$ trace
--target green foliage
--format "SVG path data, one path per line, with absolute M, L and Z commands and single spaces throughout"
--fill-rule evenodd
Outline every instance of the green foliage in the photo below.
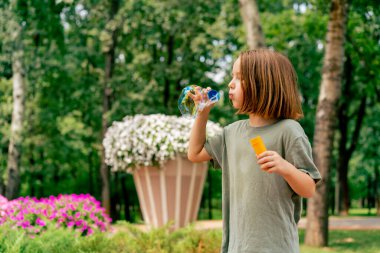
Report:
M 197 230 L 190 226 L 173 232 L 169 232 L 168 227 L 152 230 L 148 232 L 144 232 L 135 226 L 127 223 L 118 223 L 115 227 L 115 231 L 110 234 L 97 233 L 92 236 L 84 237 L 77 236 L 72 231 L 65 229 L 57 229 L 48 231 L 37 237 L 31 238 L 26 235 L 22 231 L 10 229 L 6 227 L 0 227 L 0 253 L 27 253 L 31 252 L 36 253 L 44 252 L 71 253 L 83 252 L 132 253 L 146 252 L 177 253 L 189 252 L 210 253 L 219 252 L 221 243 L 222 235 L 221 230 Z M 377 253 L 380 247 L 378 236 L 378 231 L 363 231 L 359 230 L 353 231 L 332 230 L 329 234 L 330 247 L 316 248 L 308 247 L 303 245 L 304 235 L 304 230 L 300 230 L 301 252 L 306 253 L 328 252 L 345 253 L 358 252 Z
M 245 116 L 236 115 L 227 98 L 227 85 L 230 80 L 231 66 L 241 50 L 247 50 L 245 32 L 241 19 L 237 0 L 156 1 L 150 0 L 113 1 L 103 0 L 59 0 L 49 1 L 0 1 L 0 177 L 5 173 L 8 149 L 12 103 L 12 54 L 16 46 L 13 34 L 15 27 L 22 26 L 21 44 L 24 57 L 26 88 L 24 136 L 21 158 L 21 194 L 39 197 L 61 193 L 77 193 L 88 192 L 99 199 L 101 187 L 99 177 L 101 137 L 102 99 L 105 80 L 105 53 L 111 49 L 112 36 L 116 36 L 114 72 L 106 86 L 111 89 L 109 110 L 106 114 L 109 124 L 115 120 L 120 121 L 125 115 L 160 113 L 179 115 L 177 100 L 182 88 L 189 84 L 197 84 L 224 91 L 224 97 L 213 109 L 210 119 L 224 126 Z M 351 58 L 354 66 L 351 76 L 354 83 L 350 97 L 342 96 L 340 103 L 348 101 L 347 113 L 351 116 L 348 126 L 349 135 L 353 134 L 358 105 L 362 96 L 368 96 L 366 113 L 358 144 L 350 164 L 350 175 L 351 196 L 355 199 L 366 197 L 369 190 L 367 186 L 368 178 L 373 180 L 374 168 L 378 167 L 380 150 L 377 142 L 379 135 L 379 79 L 378 70 L 380 66 L 379 27 L 380 8 L 376 1 L 354 0 L 350 4 L 347 33 L 346 52 Z M 301 122 L 311 142 L 314 132 L 314 121 L 322 69 L 322 62 L 330 1 L 324 0 L 282 0 L 258 2 L 266 44 L 288 56 L 297 70 L 305 117 Z M 121 182 L 114 173 L 111 177 L 115 204 L 120 201 L 121 184 L 125 184 L 129 195 L 130 209 L 136 219 L 140 216 L 131 177 Z M 220 183 L 211 183 L 213 206 L 220 207 Z M 110 19 L 111 2 L 117 2 L 120 6 L 119 11 Z M 207 212 L 209 200 L 204 197 L 202 201 L 202 210 Z M 215 178 L 220 180 L 220 171 L 216 171 Z M 210 190 L 207 184 L 204 191 Z
M 307 10 L 302 15 L 291 9 L 287 9 L 279 13 L 266 12 L 262 13 L 263 30 L 265 31 L 267 45 L 287 55 L 296 69 L 303 105 L 304 119 L 300 121 L 311 141 L 313 137 L 316 107 L 317 103 L 319 86 L 321 81 L 321 69 L 322 63 L 324 39 L 327 26 L 327 16 L 319 13 L 313 10 Z
M 47 231 L 40 235 L 34 238 L 27 236 L 24 232 L 6 227 L 0 227 L 0 234 L 2 235 L 0 241 L 0 253 L 26 253 L 31 252 L 35 253 L 52 252 L 63 252 L 68 253 L 75 252 L 105 252 L 114 253 L 149 252 L 154 253 L 158 252 L 165 253 L 202 252 L 206 253 L 219 252 L 221 241 L 221 231 L 216 230 L 204 231 L 195 230 L 192 226 L 169 233 L 168 227 L 153 230 L 149 232 L 143 232 L 134 226 L 127 223 L 120 223 L 115 226 L 115 231 L 111 234 L 99 233 L 86 237 L 77 236 L 74 232 L 68 229 L 56 229 Z

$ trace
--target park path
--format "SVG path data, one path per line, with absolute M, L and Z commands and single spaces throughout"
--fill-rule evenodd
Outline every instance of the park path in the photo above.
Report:
M 334 230 L 380 230 L 380 217 L 329 217 L 329 229 Z M 199 229 L 222 229 L 222 220 L 202 220 L 195 223 L 195 227 Z M 304 229 L 306 226 L 306 218 L 301 218 L 298 224 L 298 227 Z

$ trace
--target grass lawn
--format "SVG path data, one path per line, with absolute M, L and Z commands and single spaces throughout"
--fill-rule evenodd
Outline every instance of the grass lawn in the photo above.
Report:
M 356 231 L 335 230 L 329 231 L 329 247 L 323 248 L 314 248 L 303 245 L 305 231 L 300 229 L 301 253 L 321 253 L 325 252 L 346 253 L 351 253 L 355 252 L 359 253 L 380 253 L 380 230 L 370 230 L 362 231 L 354 230 Z
M 349 216 L 376 216 L 376 208 L 372 208 L 369 210 L 370 209 L 360 208 L 356 208 L 354 209 L 350 209 L 349 212 Z

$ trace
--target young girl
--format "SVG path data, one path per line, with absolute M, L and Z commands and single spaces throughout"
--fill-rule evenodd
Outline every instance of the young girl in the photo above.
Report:
M 205 140 L 205 128 L 212 104 L 199 112 L 192 129 L 189 146 L 188 155 L 189 160 L 196 162 L 214 160 L 214 167 L 222 167 L 223 231 L 222 252 L 294 253 L 299 252 L 299 244 L 297 224 L 300 218 L 301 206 L 301 197 L 309 198 L 315 193 L 315 185 L 321 178 L 312 158 L 311 146 L 303 129 L 296 120 L 303 116 L 296 80 L 296 74 L 292 65 L 288 59 L 279 53 L 264 49 L 242 52 L 233 65 L 232 79 L 228 85 L 229 91 L 229 97 L 237 113 L 249 115 L 249 119 L 238 121 L 225 127 L 220 135 Z M 249 140 L 259 135 L 263 138 L 267 150 L 257 156 L 250 145 Z M 202 99 L 200 90 L 190 97 L 197 103 Z

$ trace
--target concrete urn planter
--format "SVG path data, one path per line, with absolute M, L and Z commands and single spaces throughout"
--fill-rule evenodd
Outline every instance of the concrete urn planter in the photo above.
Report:
M 147 225 L 154 228 L 160 227 L 172 220 L 175 229 L 185 226 L 195 221 L 197 217 L 207 171 L 207 163 L 192 163 L 186 158 L 182 157 L 178 157 L 174 160 L 169 160 L 159 168 L 150 166 L 146 167 L 141 167 L 133 172 L 133 176 L 137 191 L 143 218 Z

